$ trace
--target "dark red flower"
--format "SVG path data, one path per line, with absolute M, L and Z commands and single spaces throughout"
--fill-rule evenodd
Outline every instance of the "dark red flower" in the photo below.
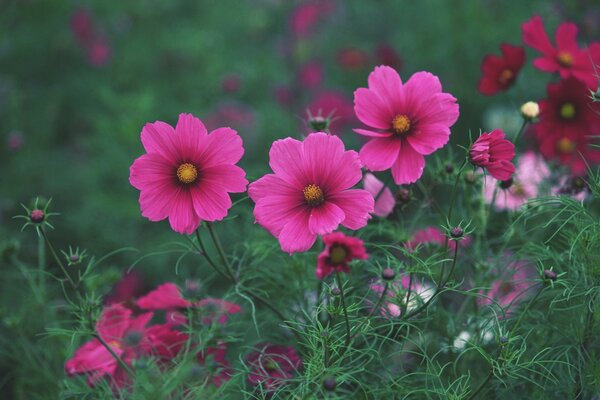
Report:
M 369 55 L 362 50 L 355 48 L 344 48 L 339 51 L 337 55 L 337 63 L 343 68 L 349 70 L 357 70 L 366 67 L 369 60 Z
M 320 19 L 329 14 L 335 10 L 335 2 L 331 0 L 322 0 L 320 1 L 312 1 L 301 4 L 293 10 L 290 16 L 289 24 L 292 31 L 297 37 L 307 37 L 311 35 Z
M 590 44 L 585 48 L 580 48 L 576 40 L 578 28 L 575 24 L 566 22 L 559 25 L 555 34 L 556 47 L 553 46 L 545 30 L 544 24 L 540 16 L 535 16 L 522 25 L 523 39 L 525 44 L 541 52 L 542 56 L 534 60 L 533 65 L 540 70 L 548 72 L 559 72 L 562 79 L 572 77 L 582 82 L 587 87 L 595 90 L 598 85 L 598 79 L 595 72 L 594 65 L 600 65 L 600 43 L 596 42 Z
M 483 75 L 479 83 L 479 89 L 482 94 L 487 95 L 493 95 L 501 91 L 505 91 L 513 84 L 525 62 L 525 52 L 523 47 L 504 43 L 500 45 L 502 56 L 492 55 L 486 55 L 483 60 L 481 68 Z
M 226 381 L 230 379 L 233 374 L 233 370 L 226 358 L 227 348 L 226 343 L 219 341 L 216 347 L 208 347 L 202 350 L 198 354 L 198 362 L 206 369 L 208 374 L 212 379 L 213 384 L 217 387 L 219 387 Z
M 136 270 L 129 273 L 125 273 L 122 277 L 113 287 L 104 300 L 104 305 L 110 305 L 120 303 L 130 308 L 134 305 L 135 299 L 142 293 L 144 288 L 143 281 L 140 274 Z
M 363 260 L 368 259 L 368 255 L 364 246 L 363 241 L 358 238 L 347 236 L 340 232 L 336 232 L 322 236 L 326 248 L 318 255 L 317 261 L 316 276 L 321 279 L 335 272 L 349 272 L 349 268 L 348 264 L 355 259 Z
M 540 108 L 539 122 L 533 126 L 535 135 L 540 147 L 540 151 L 547 159 L 556 160 L 561 164 L 569 167 L 575 175 L 583 174 L 586 169 L 586 162 L 591 164 L 600 163 L 600 150 L 589 145 L 593 143 L 594 136 L 600 134 L 600 119 L 597 114 L 600 110 L 599 106 L 594 104 L 589 97 L 589 91 L 584 84 L 573 78 L 554 83 L 550 83 L 547 88 L 548 98 L 539 102 Z
M 403 68 L 403 62 L 402 58 L 390 44 L 386 43 L 382 43 L 378 45 L 375 51 L 376 65 L 387 65 L 399 71 Z
M 286 385 L 286 381 L 294 377 L 294 376 L 302 366 L 302 362 L 294 348 L 271 344 L 263 344 L 247 356 L 247 365 L 251 368 L 248 378 L 249 383 L 255 386 L 260 386 L 266 393 L 272 393 L 280 389 L 282 386 Z
M 503 131 L 498 128 L 489 133 L 483 132 L 471 146 L 469 153 L 469 157 L 472 164 L 487 169 L 494 179 L 503 180 L 508 180 L 515 171 L 515 167 L 512 161 L 515 155 L 515 147 L 513 143 L 506 139 Z

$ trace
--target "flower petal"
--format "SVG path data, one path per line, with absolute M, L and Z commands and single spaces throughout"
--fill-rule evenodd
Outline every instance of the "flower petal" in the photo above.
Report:
M 238 162 L 244 154 L 243 141 L 236 131 L 230 128 L 218 128 L 213 131 L 202 139 L 199 149 L 194 160 L 197 164 L 203 167 L 210 167 L 225 164 L 234 164 Z
M 189 190 L 186 188 L 180 188 L 173 200 L 171 209 L 169 212 L 169 222 L 172 229 L 181 234 L 192 234 L 198 227 L 200 223 L 200 219 L 194 210 L 193 200 Z
M 181 158 L 175 131 L 171 125 L 161 121 L 157 121 L 153 123 L 147 123 L 143 128 L 141 134 L 141 140 L 145 150 L 149 153 L 157 153 L 170 162 L 177 163 L 181 161 Z
M 290 253 L 306 251 L 310 249 L 316 240 L 317 235 L 310 232 L 308 225 L 309 221 L 309 211 L 306 209 L 300 209 L 290 218 L 281 231 L 278 238 L 283 251 Z
M 336 229 L 345 218 L 343 210 L 333 203 L 327 201 L 322 204 L 311 209 L 308 226 L 310 232 L 321 235 L 329 233 Z
M 129 325 L 131 317 L 132 311 L 119 304 L 115 304 L 104 309 L 97 323 L 96 329 L 101 338 L 107 342 L 119 340 L 123 337 L 125 332 Z
M 201 169 L 200 173 L 202 182 L 208 182 L 212 184 L 217 184 L 219 185 L 228 192 L 241 193 L 245 191 L 248 184 L 248 182 L 245 178 L 246 174 L 244 170 L 236 165 L 222 164 L 222 165 L 211 167 Z
M 390 129 L 392 121 L 395 115 L 389 108 L 385 101 L 376 93 L 366 88 L 359 88 L 354 93 L 354 110 L 359 120 L 366 125 L 373 128 L 385 130 L 386 129 Z
M 191 199 L 193 203 L 193 208 L 198 217 L 205 221 L 216 221 L 221 220 L 226 217 L 229 209 L 231 208 L 232 204 L 231 198 L 225 189 L 221 184 L 214 181 L 202 180 L 199 185 L 190 187 Z
M 194 159 L 194 155 L 202 148 L 201 144 L 207 134 L 206 128 L 199 118 L 196 117 L 191 114 L 183 113 L 179 115 L 179 119 L 175 129 L 176 137 L 178 141 L 178 146 L 183 161 L 190 161 Z
M 376 138 L 372 139 L 363 146 L 360 151 L 360 159 L 367 169 L 374 171 L 381 171 L 389 169 L 393 165 L 397 158 L 400 151 L 401 143 L 401 139 L 394 136 L 387 138 Z
M 425 161 L 423 155 L 414 150 L 410 144 L 405 141 L 402 144 L 398 158 L 392 167 L 392 175 L 396 184 L 407 184 L 416 182 L 422 175 L 425 164 Z
M 340 223 L 344 226 L 353 230 L 359 229 L 365 226 L 371 217 L 369 213 L 373 212 L 374 208 L 374 201 L 373 197 L 368 191 L 360 189 L 354 189 L 337 193 L 329 198 L 328 200 L 337 205 L 345 213 L 345 219 Z
M 271 147 L 269 154 L 270 159 L 269 164 L 271 168 L 278 177 L 294 187 L 302 189 L 308 184 L 309 178 L 305 170 L 304 156 L 302 142 L 288 137 L 274 142 Z

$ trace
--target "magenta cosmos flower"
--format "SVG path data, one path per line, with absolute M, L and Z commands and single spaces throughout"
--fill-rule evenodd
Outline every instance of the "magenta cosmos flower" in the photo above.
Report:
M 248 183 L 243 170 L 235 165 L 241 158 L 244 152 L 241 139 L 235 131 L 229 128 L 218 128 L 208 134 L 204 124 L 197 118 L 190 114 L 181 114 L 175 129 L 161 121 L 146 124 L 141 133 L 141 141 L 147 153 L 136 159 L 130 169 L 130 184 L 140 190 L 140 203 L 142 215 L 153 221 L 160 221 L 168 218 L 173 231 L 183 234 L 191 234 L 197 229 L 201 221 L 216 221 L 224 218 L 232 204 L 228 192 L 244 192 Z
M 556 47 L 552 45 L 545 29 L 544 24 L 540 16 L 535 16 L 522 25 L 523 39 L 524 43 L 540 52 L 542 56 L 534 60 L 533 65 L 540 70 L 548 72 L 559 72 L 563 79 L 573 77 L 593 89 L 597 88 L 598 82 L 594 66 L 600 64 L 600 43 L 596 42 L 592 43 L 586 48 L 578 48 L 577 39 L 578 28 L 575 24 L 566 22 L 559 25 L 555 33 Z
M 515 167 L 512 161 L 515 155 L 515 148 L 513 143 L 506 139 L 503 131 L 498 128 L 489 133 L 483 132 L 472 145 L 469 151 L 469 159 L 472 164 L 486 169 L 495 179 L 502 180 L 508 180 L 515 171 Z
M 321 132 L 309 134 L 303 142 L 290 138 L 275 141 L 270 150 L 270 166 L 275 174 L 267 174 L 249 186 L 249 195 L 256 204 L 254 214 L 256 221 L 279 240 L 282 250 L 290 253 L 308 250 L 315 242 L 317 235 L 331 233 L 340 225 L 355 230 L 365 226 L 374 208 L 374 200 L 370 193 L 361 189 L 349 189 L 362 179 L 360 159 L 355 151 L 345 151 L 344 144 L 338 137 Z
M 425 164 L 424 155 L 428 155 L 441 148 L 449 141 L 450 128 L 456 121 L 459 115 L 459 108 L 455 98 L 447 93 L 443 93 L 441 83 L 437 77 L 427 72 L 416 72 L 404 85 L 397 71 L 387 66 L 378 66 L 368 77 L 368 88 L 360 88 L 354 92 L 355 111 L 359 120 L 370 129 L 354 129 L 356 133 L 372 138 L 361 148 L 360 157 L 367 169 L 374 171 L 390 170 L 396 184 L 406 184 L 415 182 L 421 177 Z
M 348 264 L 352 261 L 356 259 L 364 260 L 368 259 L 368 255 L 364 246 L 363 241 L 358 238 L 347 236 L 340 232 L 336 232 L 322 236 L 325 245 L 325 249 L 320 253 L 317 260 L 316 276 L 321 279 L 335 272 L 349 272 L 349 268 Z
M 387 217 L 393 210 L 396 204 L 396 200 L 390 189 L 386 187 L 384 189 L 384 183 L 378 179 L 371 173 L 367 173 L 364 175 L 363 182 L 364 188 L 374 197 L 375 201 L 374 210 L 373 214 L 382 217 Z

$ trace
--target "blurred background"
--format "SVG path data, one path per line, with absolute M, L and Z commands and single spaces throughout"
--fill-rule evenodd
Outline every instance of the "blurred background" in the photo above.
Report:
M 131 1 L 0 0 L 0 248 L 4 271 L 10 254 L 17 252 L 23 260 L 35 260 L 37 242 L 33 231 L 20 232 L 22 221 L 11 218 L 23 211 L 19 203 L 30 205 L 37 196 L 53 199 L 52 210 L 61 214 L 52 220 L 56 230 L 50 233 L 57 249 L 79 246 L 98 256 L 129 245 L 147 253 L 166 241 L 181 239 L 164 223 L 151 223 L 139 215 L 138 192 L 128 184 L 129 166 L 143 151 L 138 135 L 146 122 L 161 120 L 174 125 L 180 112 L 194 113 L 210 128 L 232 126 L 243 137 L 246 153 L 241 163 L 252 181 L 268 171 L 268 150 L 273 139 L 306 134 L 306 113 L 327 115 L 335 109 L 332 133 L 342 136 L 348 148 L 359 149 L 361 142 L 350 128 L 359 126 L 353 115 L 352 92 L 367 83 L 368 73 L 378 64 L 394 66 L 405 80 L 416 71 L 427 70 L 439 76 L 445 90 L 457 97 L 462 113 L 452 135 L 454 142 L 467 143 L 469 132 L 520 123 L 516 110 L 523 101 L 544 97 L 547 77 L 534 71 L 529 63 L 510 92 L 488 98 L 477 92 L 482 57 L 490 53 L 499 54 L 499 43 L 521 44 L 520 25 L 534 14 L 542 15 L 551 34 L 559 22 L 567 19 L 580 25 L 580 39 L 585 41 L 600 37 L 600 7 L 596 1 L 500 0 L 464 1 L 295 1 L 273 0 L 168 1 L 148 0 Z M 173 275 L 173 258 L 157 256 L 143 260 L 144 276 Z M 6 319 L 19 300 L 13 293 L 25 287 L 11 287 L 6 274 L 1 315 L 4 327 L 16 324 Z M 123 253 L 113 257 L 107 271 L 111 283 L 140 256 Z M 235 220 L 220 231 L 227 242 L 249 231 L 237 229 Z M 0 374 L 0 386 L 7 392 L 20 378 Z M 251 202 L 245 202 L 248 214 Z

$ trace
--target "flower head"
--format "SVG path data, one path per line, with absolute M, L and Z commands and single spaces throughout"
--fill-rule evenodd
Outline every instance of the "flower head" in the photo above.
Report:
M 269 154 L 271 167 L 275 174 L 267 174 L 249 186 L 249 195 L 256 204 L 254 214 L 256 221 L 279 240 L 282 250 L 290 253 L 308 250 L 315 242 L 317 235 L 324 235 L 337 229 L 340 224 L 350 229 L 356 230 L 366 225 L 374 206 L 373 197 L 367 191 L 359 189 L 349 189 L 362 179 L 360 160 L 355 151 L 345 151 L 343 142 L 337 137 L 320 132 L 309 134 L 303 142 L 290 138 L 279 140 L 273 143 Z
M 248 376 L 248 382 L 254 386 L 260 386 L 266 393 L 272 393 L 286 385 L 286 381 L 294 377 L 294 376 L 302 366 L 302 361 L 293 347 L 289 347 L 271 344 L 264 344 L 247 356 L 247 364 L 250 368 L 250 372 Z
M 536 102 L 532 101 L 528 101 L 521 106 L 520 111 L 523 118 L 529 121 L 532 121 L 536 119 L 539 115 L 540 111 L 539 104 Z
M 596 42 L 592 43 L 586 48 L 580 48 L 577 43 L 578 28 L 575 24 L 566 22 L 559 25 L 555 34 L 556 47 L 552 45 L 546 31 L 541 17 L 536 15 L 522 25 L 523 39 L 525 44 L 539 51 L 542 55 L 534 60 L 533 65 L 540 70 L 547 72 L 559 72 L 562 79 L 566 79 L 572 77 L 580 81 L 588 88 L 595 90 L 599 84 L 595 73 L 594 66 L 600 64 L 600 43 Z
M 198 361 L 205 369 L 211 378 L 213 383 L 216 387 L 220 387 L 222 384 L 230 379 L 234 372 L 226 358 L 227 350 L 226 343 L 219 341 L 215 347 L 207 347 L 198 353 Z
M 513 84 L 525 62 L 525 51 L 523 47 L 504 43 L 500 45 L 502 56 L 490 55 L 485 56 L 482 63 L 482 68 L 483 75 L 479 83 L 479 89 L 482 94 L 487 95 L 493 95 L 501 91 L 505 91 Z
M 348 264 L 352 261 L 356 259 L 364 260 L 368 258 L 368 255 L 362 241 L 358 238 L 347 236 L 340 232 L 336 232 L 322 236 L 325 245 L 325 249 L 318 255 L 316 274 L 319 280 L 335 272 L 349 272 L 349 268 Z
M 235 165 L 243 155 L 242 141 L 235 131 L 229 128 L 218 128 L 209 134 L 202 122 L 191 114 L 181 114 L 175 129 L 162 121 L 146 124 L 141 133 L 141 139 L 147 153 L 136 159 L 130 169 L 130 183 L 140 191 L 140 203 L 142 215 L 153 221 L 158 221 L 168 218 L 173 231 L 183 234 L 191 234 L 197 229 L 201 221 L 212 221 L 221 220 L 226 216 L 231 205 L 230 192 L 244 192 L 247 184 L 244 171 Z
M 355 129 L 356 133 L 371 138 L 360 150 L 361 160 L 368 170 L 376 171 L 391 170 L 394 181 L 398 184 L 406 184 L 415 182 L 421 177 L 425 164 L 424 155 L 428 155 L 441 148 L 449 141 L 450 128 L 456 121 L 459 114 L 458 105 L 455 98 L 447 93 L 443 93 L 438 77 L 427 72 L 417 72 L 404 84 L 396 70 L 386 66 L 379 66 L 369 75 L 368 88 L 360 88 L 354 92 L 355 111 L 359 120 L 370 129 Z
M 384 183 L 378 179 L 371 173 L 367 173 L 364 175 L 363 182 L 364 188 L 372 195 L 375 200 L 375 205 L 373 214 L 382 217 L 387 217 L 393 210 L 396 204 L 396 200 L 390 189 L 386 187 L 384 189 Z
M 446 242 L 449 238 L 445 235 L 442 232 L 439 228 L 431 226 L 415 231 L 409 241 L 405 242 L 405 249 L 414 250 L 419 244 L 423 245 L 432 244 L 439 246 L 444 246 Z M 466 247 L 470 244 L 471 238 L 468 236 L 461 236 L 461 240 L 452 240 L 448 242 L 448 246 L 453 250 L 458 242 L 460 247 Z
M 472 164 L 486 169 L 495 178 L 499 180 L 506 180 L 510 178 L 515 171 L 515 167 L 512 162 L 515 154 L 515 148 L 513 143 L 506 139 L 503 131 L 498 128 L 489 133 L 483 132 L 471 146 L 469 153 L 469 158 Z

